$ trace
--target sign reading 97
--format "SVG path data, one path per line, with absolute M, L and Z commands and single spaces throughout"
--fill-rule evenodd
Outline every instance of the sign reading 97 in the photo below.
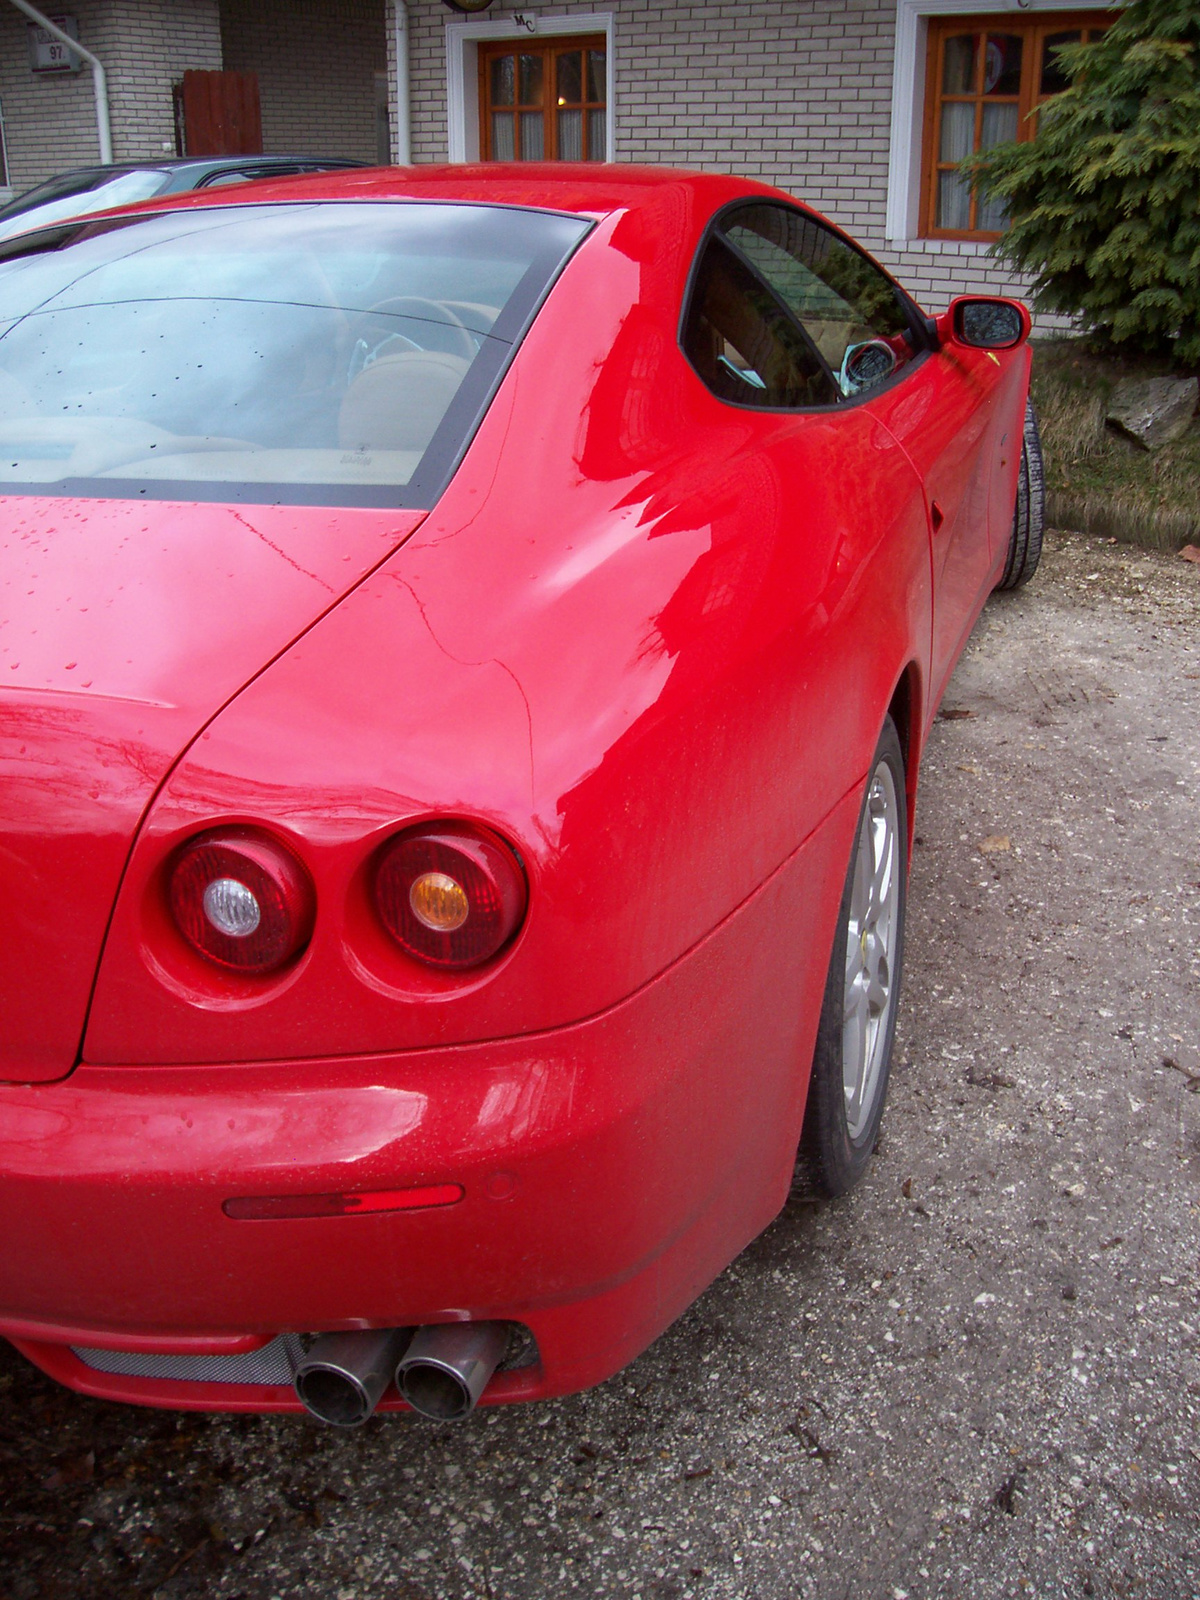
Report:
M 31 23 L 28 27 L 28 38 L 30 67 L 35 72 L 76 72 L 83 66 L 82 58 L 63 41 L 41 26 Z M 78 39 L 78 25 L 75 16 L 56 15 L 48 19 L 59 29 L 73 39 Z

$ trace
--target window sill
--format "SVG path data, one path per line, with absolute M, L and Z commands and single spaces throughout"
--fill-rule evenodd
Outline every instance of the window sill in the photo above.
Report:
M 901 239 L 887 239 L 887 249 L 902 250 L 910 254 L 935 256 L 944 254 L 973 257 L 984 257 L 994 241 L 1002 236 L 998 234 L 979 235 L 962 233 L 924 236 L 917 235 Z

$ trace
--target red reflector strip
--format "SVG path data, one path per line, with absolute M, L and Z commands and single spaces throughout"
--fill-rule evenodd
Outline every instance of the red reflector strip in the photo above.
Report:
M 237 1220 L 332 1217 L 447 1206 L 462 1200 L 465 1192 L 462 1184 L 450 1183 L 419 1188 L 361 1193 L 232 1198 L 225 1201 L 222 1208 L 227 1217 Z

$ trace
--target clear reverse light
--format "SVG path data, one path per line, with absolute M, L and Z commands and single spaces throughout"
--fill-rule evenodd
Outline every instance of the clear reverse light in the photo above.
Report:
M 253 892 L 237 879 L 226 877 L 211 881 L 204 891 L 202 902 L 205 915 L 220 933 L 233 938 L 246 938 L 257 929 L 261 921 L 261 908 Z

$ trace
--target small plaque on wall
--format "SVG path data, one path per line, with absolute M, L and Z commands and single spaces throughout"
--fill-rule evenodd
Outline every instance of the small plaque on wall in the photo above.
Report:
M 36 73 L 51 73 L 78 72 L 83 65 L 82 57 L 39 25 L 30 23 L 28 27 L 28 44 L 31 69 Z M 60 29 L 74 39 L 78 39 L 78 24 L 75 17 L 66 15 L 52 15 L 49 19 Z

